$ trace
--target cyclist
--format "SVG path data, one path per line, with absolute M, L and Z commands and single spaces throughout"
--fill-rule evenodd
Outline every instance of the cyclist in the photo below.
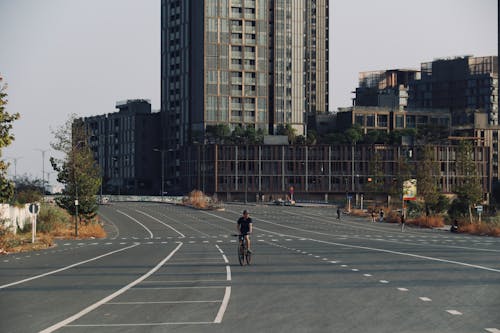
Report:
M 252 224 L 253 224 L 252 220 L 249 216 L 248 210 L 244 210 L 242 216 L 238 219 L 237 224 L 237 229 L 241 235 L 243 235 L 245 238 L 247 245 L 248 252 L 251 253 L 250 240 L 249 234 L 253 233 L 252 232 Z

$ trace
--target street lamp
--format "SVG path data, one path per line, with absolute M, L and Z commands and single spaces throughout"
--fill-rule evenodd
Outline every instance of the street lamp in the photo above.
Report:
M 161 154 L 161 200 L 163 203 L 164 187 L 164 155 L 165 151 L 166 150 L 154 148 L 153 151 L 162 153 Z M 170 149 L 169 151 L 171 151 Z
M 78 185 L 76 167 L 76 150 L 79 148 L 80 144 L 85 143 L 84 141 L 78 141 L 74 147 L 73 148 L 73 173 L 75 185 L 75 202 L 74 200 L 75 208 L 75 238 L 78 237 L 78 204 L 79 206 L 78 197 Z
M 35 149 L 36 151 L 40 151 L 42 154 L 42 181 L 43 191 L 43 195 L 45 195 L 45 173 L 44 169 L 45 155 L 46 152 L 50 150 L 48 149 Z

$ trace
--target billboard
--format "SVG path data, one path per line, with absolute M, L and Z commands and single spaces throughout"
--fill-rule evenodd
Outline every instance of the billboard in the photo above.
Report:
M 417 192 L 417 180 L 415 179 L 408 179 L 410 180 L 405 180 L 403 183 L 403 200 L 416 200 Z

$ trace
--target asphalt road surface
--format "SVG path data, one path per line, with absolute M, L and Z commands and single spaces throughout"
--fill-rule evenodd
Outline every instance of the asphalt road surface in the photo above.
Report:
M 0 256 L 0 332 L 333 332 L 500 332 L 500 239 L 496 238 L 453 234 L 443 231 L 408 228 L 402 233 L 398 225 L 372 222 L 368 219 L 345 216 L 339 221 L 334 208 L 225 205 L 225 211 L 202 211 L 166 204 L 140 203 L 117 203 L 99 208 L 108 233 L 107 240 L 59 241 L 56 247 L 44 251 Z M 236 221 L 244 208 L 248 208 L 255 224 L 252 238 L 253 261 L 250 266 L 239 266 L 236 254 Z

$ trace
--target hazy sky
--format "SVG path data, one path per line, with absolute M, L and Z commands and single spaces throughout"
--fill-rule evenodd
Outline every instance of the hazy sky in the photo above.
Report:
M 14 123 L 15 142 L 2 151 L 2 158 L 17 158 L 17 176 L 27 174 L 32 177 L 42 178 L 42 153 L 36 149 L 49 149 L 53 136 L 50 130 L 60 127 L 72 112 L 80 116 L 104 114 L 116 111 L 115 104 L 118 100 L 144 98 L 151 100 L 153 109 L 160 108 L 160 0 L 0 0 L 0 71 L 8 85 L 9 102 L 7 109 L 9 113 L 19 112 L 22 118 Z M 359 71 L 401 68 L 419 68 L 421 62 L 431 61 L 436 58 L 464 55 L 484 56 L 497 54 L 498 28 L 498 5 L 496 0 L 330 0 L 330 110 L 351 105 L 352 91 L 356 88 Z M 45 171 L 52 171 L 48 159 L 54 152 L 48 151 L 45 160 Z M 8 174 L 15 175 L 13 162 Z M 57 178 L 53 172 L 50 176 L 51 183 Z

